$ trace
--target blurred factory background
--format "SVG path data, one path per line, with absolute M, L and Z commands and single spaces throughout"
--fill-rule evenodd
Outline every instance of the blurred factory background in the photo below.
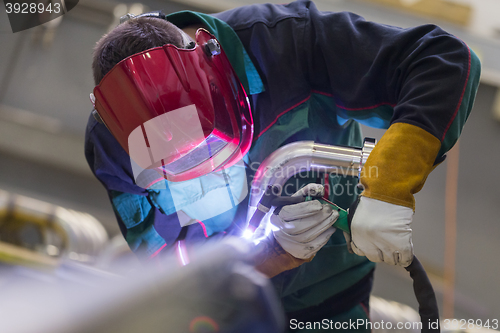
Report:
M 89 94 L 94 86 L 90 68 L 92 50 L 96 41 L 117 23 L 118 18 L 125 13 L 161 9 L 167 13 L 186 9 L 210 13 L 250 4 L 249 0 L 143 0 L 140 4 L 135 0 L 112 1 L 108 0 L 81 0 L 75 8 L 59 19 L 29 30 L 13 34 L 5 11 L 0 10 L 0 189 L 90 214 L 102 223 L 110 238 L 120 233 L 109 201 L 102 185 L 92 175 L 83 156 L 84 131 L 91 109 Z M 477 53 L 483 63 L 482 80 L 473 111 L 461 137 L 459 147 L 454 153 L 459 158 L 456 218 L 456 246 L 454 275 L 454 317 L 468 319 L 500 319 L 500 241 L 500 211 L 499 198 L 500 176 L 496 172 L 500 163 L 500 89 L 500 0 L 316 0 L 320 10 L 356 12 L 368 20 L 404 27 L 428 23 L 435 23 L 462 39 Z M 416 196 L 417 204 L 414 226 L 414 249 L 427 269 L 435 286 L 441 308 L 446 291 L 445 270 L 445 220 L 453 222 L 453 215 L 445 215 L 446 197 L 453 208 L 453 191 L 453 158 L 449 158 L 431 174 L 423 190 Z M 403 269 L 379 265 L 376 274 L 374 294 L 416 307 L 410 281 Z M 380 138 L 384 131 L 365 128 L 365 136 Z

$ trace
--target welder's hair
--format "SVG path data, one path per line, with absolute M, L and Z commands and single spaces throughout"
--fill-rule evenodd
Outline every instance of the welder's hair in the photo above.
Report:
M 97 43 L 94 49 L 92 67 L 95 84 L 98 85 L 104 76 L 119 62 L 127 57 L 145 50 L 167 44 L 172 44 L 178 47 L 183 47 L 184 42 L 182 36 L 173 24 L 163 19 L 148 17 L 134 18 L 119 25 L 110 32 L 102 37 Z

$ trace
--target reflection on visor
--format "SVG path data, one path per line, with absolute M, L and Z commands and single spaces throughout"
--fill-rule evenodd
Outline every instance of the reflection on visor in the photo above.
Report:
M 227 145 L 227 142 L 222 140 L 212 133 L 206 139 L 206 140 L 187 154 L 179 159 L 169 164 L 162 166 L 165 170 L 172 174 L 178 174 L 188 170 L 198 165 L 207 160 L 215 155 Z
M 186 154 L 205 142 L 205 136 L 198 115 L 195 105 L 189 105 L 169 112 L 156 117 L 146 122 L 132 131 L 128 139 L 130 156 L 140 168 L 146 169 L 156 165 L 168 164 L 182 157 Z
M 230 141 L 222 139 L 215 130 L 206 137 L 195 104 L 187 106 L 177 109 L 161 115 L 149 120 L 132 131 L 128 139 L 130 157 L 135 180 L 146 169 L 153 169 L 158 168 L 158 172 L 162 172 L 164 176 L 168 175 L 177 175 L 194 168 L 205 162 L 209 163 L 212 159 L 229 145 Z M 212 165 L 212 169 L 217 168 Z

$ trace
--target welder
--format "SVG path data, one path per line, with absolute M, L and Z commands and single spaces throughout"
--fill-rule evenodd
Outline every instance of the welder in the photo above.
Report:
M 259 163 L 279 147 L 294 141 L 313 140 L 320 143 L 360 147 L 361 143 L 360 123 L 387 130 L 370 155 L 359 180 L 364 188 L 353 216 L 350 236 L 332 227 L 339 214 L 329 204 L 316 200 L 285 206 L 271 220 L 275 227 L 273 233 L 265 242 L 266 249 L 256 261 L 257 268 L 272 279 L 288 317 L 296 322 L 310 322 L 327 319 L 339 322 L 368 316 L 368 302 L 375 262 L 408 267 L 413 257 L 412 231 L 411 227 L 415 206 L 413 194 L 420 190 L 432 169 L 441 162 L 457 140 L 472 108 L 479 81 L 480 65 L 478 58 L 464 42 L 431 24 L 406 29 L 370 22 L 352 13 L 320 12 L 311 1 L 296 1 L 286 5 L 251 5 L 212 15 L 186 11 L 165 15 L 160 12 L 128 17 L 98 42 L 94 51 L 93 70 L 96 87 L 91 96 L 95 109 L 87 124 L 85 154 L 91 169 L 107 190 L 122 232 L 132 250 L 147 260 L 160 260 L 164 254 L 174 251 L 180 239 L 188 245 L 242 234 L 247 222 L 248 186 Z M 328 199 L 346 209 L 355 201 L 355 181 L 341 175 L 302 173 L 288 183 L 289 195 L 313 196 L 327 191 Z

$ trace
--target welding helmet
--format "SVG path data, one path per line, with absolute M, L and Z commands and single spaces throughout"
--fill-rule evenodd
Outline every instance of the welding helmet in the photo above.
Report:
M 160 178 L 175 182 L 188 180 L 230 167 L 240 160 L 248 151 L 252 142 L 253 122 L 248 99 L 238 78 L 222 48 L 214 36 L 204 29 L 199 29 L 196 34 L 196 40 L 187 48 L 179 48 L 170 44 L 143 51 L 126 58 L 113 67 L 94 89 L 91 98 L 94 105 L 93 115 L 104 124 L 129 155 L 135 176 L 141 170 L 156 170 Z

